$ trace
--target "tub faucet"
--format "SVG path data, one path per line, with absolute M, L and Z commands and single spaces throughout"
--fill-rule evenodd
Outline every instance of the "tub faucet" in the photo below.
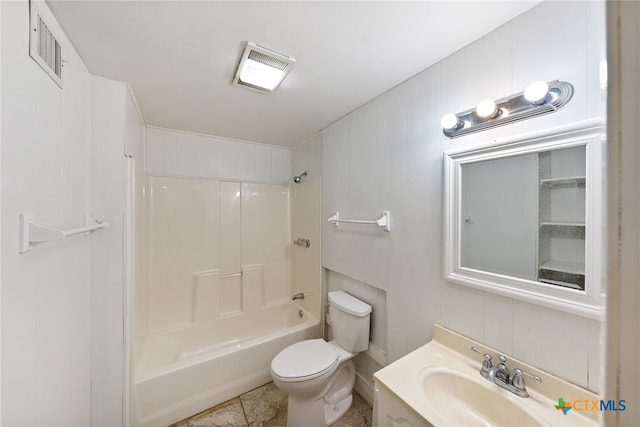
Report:
M 300 299 L 304 299 L 305 298 L 305 294 L 303 293 L 298 293 L 292 296 L 292 298 L 293 301 Z

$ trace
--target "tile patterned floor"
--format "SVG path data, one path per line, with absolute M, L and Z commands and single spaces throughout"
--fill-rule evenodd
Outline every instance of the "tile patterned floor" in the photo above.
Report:
M 272 382 L 175 424 L 169 427 L 286 427 L 287 411 L 287 394 L 281 391 Z M 354 400 L 350 409 L 342 418 L 332 425 L 332 427 L 372 427 L 372 407 L 354 391 Z

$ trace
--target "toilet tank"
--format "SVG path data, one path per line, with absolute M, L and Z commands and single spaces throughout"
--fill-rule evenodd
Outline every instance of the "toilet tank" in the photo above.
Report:
M 355 353 L 364 351 L 368 349 L 370 325 L 370 320 L 371 306 L 356 298 L 342 291 L 335 291 L 328 294 L 330 306 L 329 311 L 334 338 L 341 347 L 350 352 Z

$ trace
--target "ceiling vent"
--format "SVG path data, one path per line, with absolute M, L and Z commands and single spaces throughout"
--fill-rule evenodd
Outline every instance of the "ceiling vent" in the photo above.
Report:
M 36 5 L 36 2 L 30 0 L 30 36 L 29 51 L 30 55 L 51 78 L 62 88 L 62 50 L 57 38 L 51 30 L 51 26 L 47 25 L 45 19 Z
M 250 42 L 247 42 L 243 53 L 234 77 L 233 84 L 239 86 L 244 87 L 265 94 L 267 94 L 276 89 L 295 63 L 295 59 L 268 49 Z

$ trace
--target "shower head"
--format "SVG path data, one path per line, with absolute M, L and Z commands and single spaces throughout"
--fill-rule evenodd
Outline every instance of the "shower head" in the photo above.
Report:
M 297 176 L 294 176 L 293 181 L 297 184 L 301 182 L 303 177 L 307 176 L 307 171 L 304 171 L 303 173 Z

